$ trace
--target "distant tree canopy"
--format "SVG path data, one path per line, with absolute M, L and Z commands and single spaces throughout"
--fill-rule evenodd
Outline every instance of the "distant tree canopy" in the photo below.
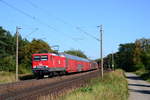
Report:
M 44 41 L 39 39 L 40 40 L 33 39 L 32 42 L 26 45 L 25 45 L 23 49 L 26 51 L 24 52 L 30 52 L 31 54 L 36 53 L 44 53 L 53 52 L 53 51 L 48 44 Z
M 120 44 L 119 47 L 118 52 L 114 53 L 114 61 L 115 67 L 125 69 L 123 70 L 130 71 L 137 71 L 135 70 L 141 69 L 150 70 L 150 39 L 143 38 L 137 40 L 133 43 Z M 42 53 L 55 52 L 55 51 L 51 49 L 51 48 L 45 41 L 38 39 L 33 39 L 31 42 L 19 35 L 19 72 L 21 73 L 25 73 L 31 71 L 31 55 L 35 53 Z M 0 71 L 15 71 L 16 43 L 16 35 L 17 34 L 13 35 L 8 31 L 0 27 Z M 67 50 L 69 51 L 64 51 L 65 53 L 81 57 L 86 58 L 88 57 L 80 50 Z M 104 67 L 111 67 L 112 62 L 111 57 L 112 59 L 112 55 L 110 53 L 108 56 L 104 58 Z M 100 60 L 101 59 L 96 60 L 99 62 Z
M 119 49 L 119 51 L 115 53 L 114 54 L 114 59 L 115 67 L 125 69 L 123 70 L 130 71 L 135 71 L 141 69 L 150 70 L 150 39 L 148 39 L 142 38 L 137 40 L 133 43 L 120 44 Z M 109 61 L 110 61 L 109 63 L 104 63 L 108 66 L 110 66 L 108 65 L 112 63 L 111 62 L 112 61 L 107 59 L 111 59 L 110 55 L 108 55 L 105 59 Z
M 69 51 L 64 51 L 64 53 L 70 54 L 76 56 L 84 58 L 86 58 L 88 57 L 84 54 L 85 53 L 80 50 L 67 50 Z

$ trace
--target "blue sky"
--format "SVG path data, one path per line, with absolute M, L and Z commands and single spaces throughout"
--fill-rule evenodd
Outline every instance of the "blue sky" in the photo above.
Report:
M 150 22 L 150 0 L 3 0 L 20 10 L 24 13 L 19 12 L 16 10 L 7 6 L 5 3 L 0 2 L 0 25 L 14 34 L 16 30 L 16 26 L 21 26 L 20 34 L 30 40 L 34 39 L 32 38 L 43 39 L 51 45 L 59 45 L 61 51 L 72 49 L 79 49 L 85 52 L 89 58 L 95 59 L 99 57 L 99 42 L 90 37 L 86 35 L 82 32 L 76 29 L 76 27 L 79 27 L 86 32 L 90 33 L 94 36 L 99 38 L 99 30 L 97 27 L 98 25 L 103 24 L 104 32 L 104 56 L 112 52 L 116 52 L 118 50 L 119 44 L 124 43 L 134 42 L 135 40 L 143 37 L 148 38 L 150 37 L 150 28 L 149 30 Z M 28 14 L 28 16 L 22 13 Z

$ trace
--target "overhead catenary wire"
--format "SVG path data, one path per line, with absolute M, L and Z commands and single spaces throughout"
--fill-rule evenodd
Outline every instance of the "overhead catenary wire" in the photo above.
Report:
M 44 25 L 54 31 L 59 33 L 63 33 L 62 37 L 63 36 L 64 36 L 70 39 L 71 39 L 76 42 L 76 41 L 67 35 L 64 34 L 64 32 L 62 32 L 57 29 L 56 29 L 50 25 L 44 22 L 38 18 L 34 16 L 33 16 L 30 14 L 22 10 L 21 10 L 18 8 L 14 6 L 3 0 L 0 0 L 0 2 L 1 2 L 11 8 L 22 14 L 31 19 L 36 21 L 41 24 Z
M 46 9 L 42 8 L 34 3 L 30 0 L 23 0 L 26 2 L 32 6 L 32 7 L 42 11 L 42 13 L 48 16 L 52 16 L 53 17 L 58 21 L 68 26 L 74 27 L 74 25 L 65 21 L 62 19 L 52 14 L 48 11 Z M 76 42 L 78 41 L 74 38 L 70 36 L 69 38 L 70 38 Z M 61 33 L 63 33 L 62 31 Z
M 98 38 L 92 35 L 81 28 L 81 27 L 73 25 L 73 24 L 66 21 L 59 17 L 52 15 L 54 14 L 47 13 L 48 11 L 47 10 L 40 7 L 34 3 L 30 0 L 24 0 L 27 2 L 33 7 L 35 8 L 39 8 L 39 9 L 43 11 L 41 12 L 46 12 L 44 14 L 50 15 L 54 17 L 55 19 L 61 22 L 66 25 L 68 25 L 75 28 L 77 30 L 92 38 L 98 41 L 100 41 Z
M 54 15 L 47 10 L 41 7 L 34 3 L 30 0 L 23 0 L 26 2 L 32 6 L 32 7 L 37 9 L 41 11 L 42 11 L 42 13 L 48 16 L 52 16 L 53 17 L 58 21 L 68 26 L 70 26 L 77 30 L 78 31 L 79 31 L 88 36 L 91 38 L 95 39 L 93 40 L 98 40 L 99 42 L 99 39 L 89 33 L 85 31 L 80 27 L 78 25 L 78 27 L 74 25 L 73 24 L 68 22 L 61 18 Z M 76 41 L 74 42 L 78 45 L 80 45 L 82 44 L 78 41 L 81 40 L 79 41 L 83 40 L 83 36 L 82 39 L 78 39 L 70 36 L 71 37 L 67 37 L 70 38 L 74 41 Z M 84 46 L 88 46 L 90 45 L 84 44 Z
M 26 2 L 31 5 L 31 6 L 40 10 L 43 12 L 46 12 L 44 14 L 48 15 L 49 17 L 49 15 L 52 16 L 57 20 L 63 23 L 64 24 L 68 24 L 69 26 L 73 26 L 73 24 L 67 22 L 59 17 L 56 16 L 52 14 L 47 10 L 43 8 L 42 8 L 34 3 L 30 0 L 23 0 Z M 48 12 L 48 13 L 47 14 L 47 12 Z
M 29 18 L 33 19 L 31 20 L 36 20 L 37 21 L 41 24 L 45 25 L 55 31 L 56 31 L 56 29 L 49 25 L 45 23 L 39 19 L 37 17 L 33 16 L 32 15 L 27 13 L 22 10 L 21 10 L 14 6 L 3 0 L 0 0 L 0 2 L 1 2 L 11 8 L 26 16 Z
M 39 29 L 40 28 L 35 28 L 35 29 L 26 35 L 25 38 L 27 38 L 32 34 L 38 31 Z
M 18 8 L 13 5 L 12 5 L 6 1 L 2 0 L 0 0 L 0 2 L 4 4 L 10 8 L 11 8 L 16 11 L 20 13 L 33 20 L 43 25 L 56 32 L 60 34 L 60 33 L 64 34 L 60 36 L 66 37 L 74 41 L 74 43 L 78 44 L 82 44 L 81 43 L 77 43 L 80 42 L 75 39 L 65 34 L 63 33 L 65 32 L 62 32 L 59 30 L 53 27 L 45 22 L 41 20 L 35 16 L 32 16 L 32 14 L 30 14 L 24 11 L 19 8 Z M 64 22 L 64 24 L 68 24 L 68 25 L 70 24 L 68 23 L 62 20 L 59 20 Z M 70 25 L 74 26 L 71 24 Z M 33 4 L 32 3 L 32 5 L 33 5 Z M 58 17 L 58 19 L 59 19 L 59 18 Z M 77 27 L 77 29 L 78 29 L 78 28 Z M 83 30 L 82 29 L 82 31 L 83 31 Z M 46 36 L 46 38 L 47 38 L 47 37 Z
M 85 34 L 98 41 L 100 41 L 98 38 L 88 33 L 79 27 L 76 27 L 77 29 L 81 31 Z

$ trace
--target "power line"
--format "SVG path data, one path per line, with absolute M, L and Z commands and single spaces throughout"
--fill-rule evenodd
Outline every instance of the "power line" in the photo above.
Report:
M 88 33 L 79 27 L 77 27 L 75 28 L 81 31 L 85 34 L 96 40 L 100 41 L 98 38 Z
M 49 12 L 35 4 L 31 1 L 29 0 L 24 0 L 27 2 L 32 6 L 35 8 L 38 8 L 43 11 L 47 13 L 43 13 L 46 14 L 47 14 L 54 17 L 55 19 L 65 24 L 66 25 L 68 25 L 75 28 L 77 30 L 92 38 L 96 40 L 100 41 L 98 38 L 92 35 L 84 30 L 80 27 L 78 25 L 78 27 L 73 25 L 73 24 L 70 23 L 64 20 L 49 13 L 46 12 Z
M 11 5 L 5 1 L 1 0 L 0 1 L 1 2 L 11 8 L 19 12 L 20 13 L 21 13 L 26 16 L 30 18 L 35 20 L 35 17 L 34 17 L 27 13 Z
M 24 11 L 17 8 L 7 2 L 3 0 L 0 0 L 0 2 L 1 2 L 11 8 L 26 16 L 29 18 L 30 18 L 37 21 L 41 24 L 45 25 L 55 31 L 58 31 L 56 29 L 49 25 L 45 23 L 39 19 L 34 16 L 31 15 L 25 12 Z
M 29 37 L 29 36 L 39 30 L 40 29 L 36 28 L 35 29 L 26 35 L 25 38 Z
M 31 6 L 42 11 L 42 12 L 45 12 L 44 14 L 48 15 L 49 16 L 50 15 L 50 16 L 53 16 L 55 19 L 63 23 L 63 24 L 73 27 L 77 30 L 94 39 L 99 41 L 99 39 L 92 35 L 91 34 L 83 30 L 82 28 L 74 26 L 73 24 L 66 21 L 61 18 L 55 16 L 45 9 L 40 7 L 31 1 L 31 0 L 25 0 L 26 2 L 29 3 Z M 71 37 L 67 37 L 72 39 L 77 44 L 78 44 L 78 45 L 82 43 L 79 42 L 79 39 L 77 39 L 72 37 L 72 38 Z M 86 43 L 85 45 L 87 45 Z M 80 39 L 81 40 L 81 39 Z M 83 40 L 83 39 L 82 39 Z
M 31 5 L 32 7 L 40 9 L 42 12 L 46 12 L 44 14 L 48 15 L 49 17 L 49 15 L 52 16 L 57 20 L 65 24 L 68 24 L 69 26 L 73 26 L 73 24 L 69 23 L 62 19 L 61 18 L 49 13 L 50 12 L 45 9 L 40 7 L 34 3 L 30 0 L 23 0 L 25 1 Z M 48 12 L 48 13 L 47 14 L 47 12 Z
M 44 25 L 56 32 L 63 33 L 63 36 L 70 38 L 70 37 L 66 35 L 65 36 L 63 32 L 59 31 L 57 30 L 59 29 L 56 29 L 50 25 L 46 23 L 34 16 L 32 16 L 32 15 L 27 13 L 22 10 L 19 9 L 14 6 L 3 0 L 0 0 L 0 2 L 1 2 L 11 8 L 26 16 L 29 18 L 31 18 L 31 19 L 36 21 L 39 22 L 39 23 Z M 73 40 L 73 39 L 72 38 L 72 40 Z M 75 40 L 75 42 L 76 42 L 76 41 Z
M 56 29 L 50 25 L 46 23 L 34 16 L 33 16 L 30 14 L 14 6 L 3 0 L 0 0 L 0 2 L 1 2 L 11 8 L 20 13 L 33 20 L 36 21 L 41 24 L 44 25 L 52 30 L 56 32 L 63 33 L 62 37 L 63 36 L 67 37 L 72 40 L 76 43 L 79 42 L 73 38 L 72 38 L 69 36 L 64 34 L 64 32 L 59 31 L 61 30 Z M 58 17 L 56 18 L 60 20 L 59 21 L 63 22 L 65 24 L 69 24 L 67 25 L 74 26 L 72 24 L 68 23 L 61 19 L 59 19 Z M 80 27 L 75 28 L 83 32 L 83 29 L 82 31 Z M 32 6 L 33 4 L 35 8 L 36 6 L 36 4 L 35 6 L 32 2 Z M 84 32 L 84 34 L 89 34 L 86 32 Z M 37 7 L 38 7 L 39 6 L 37 6 Z M 80 44 L 81 44 L 81 43 L 80 42 Z

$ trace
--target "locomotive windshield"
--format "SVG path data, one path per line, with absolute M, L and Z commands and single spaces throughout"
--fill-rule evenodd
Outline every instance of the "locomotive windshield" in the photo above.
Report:
M 34 61 L 44 61 L 48 60 L 48 56 L 46 55 L 42 55 L 40 56 L 34 56 Z
M 42 55 L 41 58 L 42 61 L 48 60 L 48 56 L 46 55 Z
M 34 56 L 34 61 L 40 61 L 40 56 Z

